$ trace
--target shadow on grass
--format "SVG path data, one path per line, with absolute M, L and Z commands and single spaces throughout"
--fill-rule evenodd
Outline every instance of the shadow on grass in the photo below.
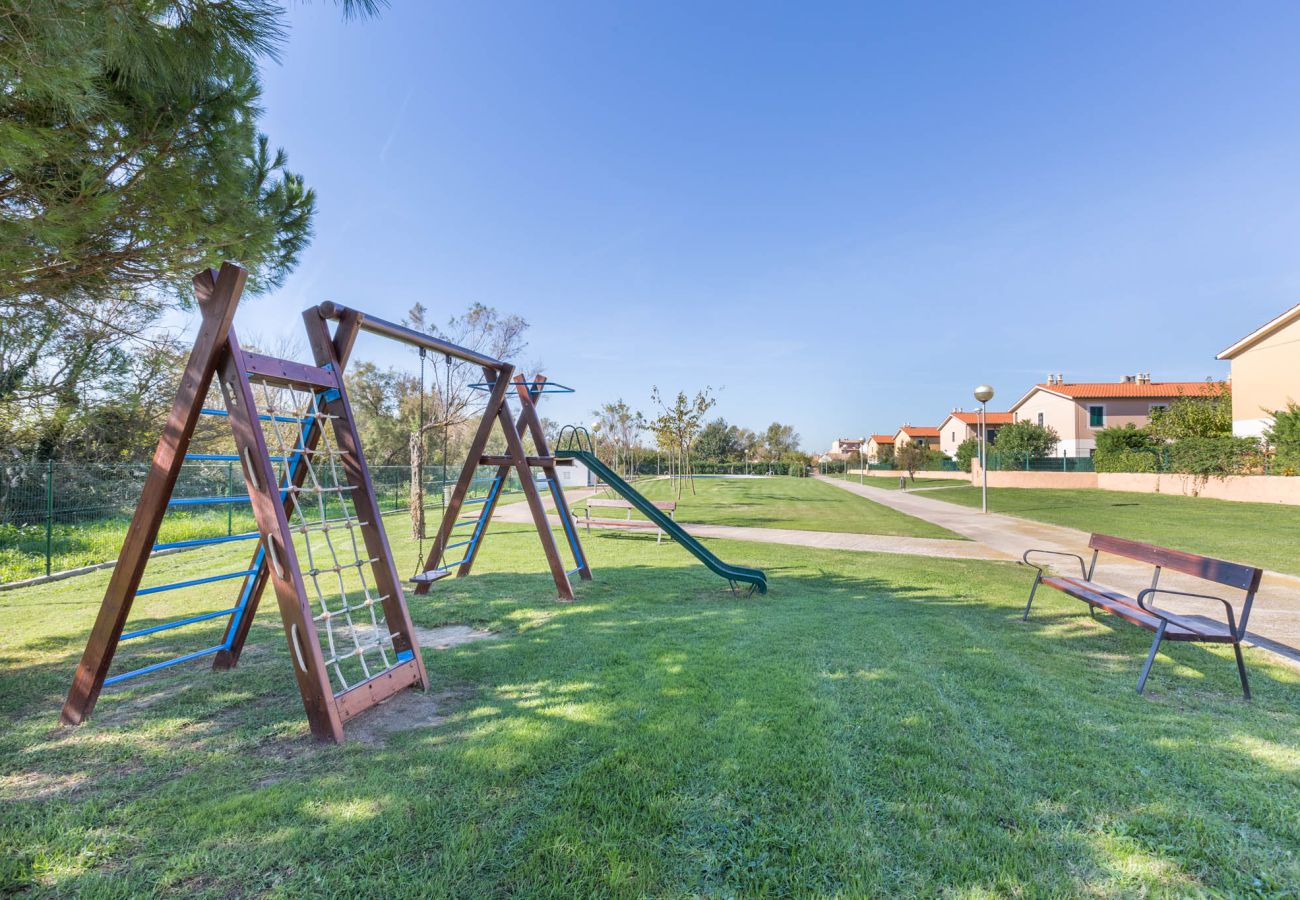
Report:
M 1260 699 L 1252 707 L 1238 701 L 1231 659 L 1203 648 L 1176 647 L 1158 664 L 1149 698 L 1132 693 L 1147 633 L 1078 615 L 1071 605 L 1040 599 L 1030 623 L 1021 625 L 1007 567 L 936 564 L 913 579 L 768 566 L 772 589 L 766 597 L 737 598 L 694 568 L 603 567 L 571 606 L 554 604 L 548 575 L 499 571 L 443 583 L 430 598 L 412 598 L 412 617 L 424 628 L 453 621 L 492 627 L 499 640 L 424 654 L 434 685 L 464 685 L 463 698 L 437 726 L 395 733 L 383 748 L 311 744 L 276 615 L 265 608 L 238 670 L 213 674 L 201 663 L 163 672 L 146 687 L 106 693 L 95 721 L 79 730 L 54 729 L 49 687 L 11 705 L 17 726 L 0 742 L 16 852 L 9 886 L 33 883 L 37 858 L 76 857 L 75 847 L 121 846 L 110 864 L 86 861 L 45 883 L 61 891 L 153 889 L 216 893 L 305 890 L 319 879 L 368 890 L 450 893 L 851 893 L 965 891 L 1115 892 L 1156 887 L 1233 891 L 1249 876 L 1268 886 L 1295 872 L 1286 854 L 1296 825 L 1279 813 L 1300 797 L 1292 739 L 1300 712 L 1274 666 L 1253 668 Z M 0 663 L 0 690 L 15 698 L 31 683 L 66 688 L 82 639 L 63 636 L 30 643 Z M 150 643 L 148 652 L 173 653 L 190 644 L 175 636 Z

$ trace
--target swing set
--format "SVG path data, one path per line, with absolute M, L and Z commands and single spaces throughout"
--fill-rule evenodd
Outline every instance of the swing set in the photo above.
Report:
M 536 376 L 529 381 L 508 363 L 336 304 L 326 303 L 303 312 L 314 366 L 242 350 L 232 322 L 248 273 L 227 263 L 194 277 L 202 321 L 128 531 L 61 714 L 64 724 L 80 724 L 90 716 L 103 688 L 211 655 L 215 670 L 235 668 L 266 586 L 274 591 L 312 735 L 321 740 L 344 741 L 343 723 L 411 686 L 427 690 L 428 679 L 341 373 L 360 331 L 366 331 L 481 367 L 486 380 L 472 386 L 488 393 L 487 402 L 432 548 L 411 581 L 418 596 L 446 575 L 468 576 L 509 473 L 517 473 L 561 600 L 573 600 L 571 576 L 592 579 L 555 468 L 571 462 L 551 454 L 534 405 L 543 393 L 571 390 Z M 228 543 L 245 540 L 256 544 L 249 564 L 231 572 L 141 586 L 151 555 L 158 550 Z M 125 630 L 133 604 L 140 597 L 238 578 L 242 583 L 234 606 Z M 159 529 L 169 509 L 233 502 L 250 502 L 257 529 L 237 535 L 159 544 Z M 110 675 L 119 644 L 224 617 L 226 624 L 220 643 Z M 239 464 L 248 490 L 245 497 L 174 497 L 184 461 L 217 458 Z M 196 427 L 202 416 L 222 417 L 231 425 L 235 454 L 187 454 Z M 532 471 L 540 467 L 562 521 L 575 568 L 565 569 Z M 487 497 L 468 499 L 469 489 L 480 464 L 496 468 Z M 505 455 L 483 455 L 495 425 L 505 433 Z M 225 405 L 205 404 L 215 377 Z M 526 456 L 523 435 L 531 435 L 538 455 Z M 512 418 L 506 402 L 512 397 L 519 402 L 519 417 Z M 448 563 L 445 553 L 462 548 L 463 558 Z M 461 516 L 463 508 L 480 504 L 477 515 Z

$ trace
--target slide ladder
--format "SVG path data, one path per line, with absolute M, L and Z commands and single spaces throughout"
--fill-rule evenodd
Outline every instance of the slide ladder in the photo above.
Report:
M 722 561 L 672 519 L 666 515 L 628 483 L 602 462 L 590 451 L 578 449 L 555 450 L 557 457 L 574 459 L 579 461 L 595 474 L 613 490 L 631 503 L 634 507 L 703 563 L 709 570 L 731 582 L 733 587 L 737 584 L 748 584 L 762 595 L 767 592 L 767 581 L 764 571 L 756 569 L 728 564 Z

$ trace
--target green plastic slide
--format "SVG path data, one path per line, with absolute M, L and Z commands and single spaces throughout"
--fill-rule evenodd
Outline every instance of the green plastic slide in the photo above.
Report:
M 617 493 L 630 502 L 639 511 L 696 557 L 712 572 L 733 582 L 751 584 L 761 595 L 767 592 L 766 576 L 761 570 L 727 564 L 717 557 L 673 520 L 667 516 L 590 452 L 582 450 L 557 450 L 556 457 L 576 459 L 581 462 Z

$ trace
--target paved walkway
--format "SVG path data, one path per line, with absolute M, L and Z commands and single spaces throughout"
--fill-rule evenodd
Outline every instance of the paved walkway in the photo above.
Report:
M 822 478 L 827 483 L 912 516 L 943 527 L 999 552 L 1002 558 L 1020 559 L 1025 549 L 1038 548 L 1078 554 L 1090 559 L 1087 533 L 1075 529 L 994 513 L 985 514 L 977 509 L 908 492 L 881 489 L 844 480 Z M 1249 621 L 1249 637 L 1255 645 L 1271 649 L 1293 661 L 1300 662 L 1300 578 L 1282 573 L 1266 572 Z M 1133 594 L 1151 585 L 1152 567 L 1126 563 L 1103 555 L 1098 564 L 1098 579 L 1107 585 Z M 1205 592 L 1206 582 L 1169 572 L 1161 576 L 1162 587 Z M 1179 607 L 1162 599 L 1168 607 L 1193 617 L 1203 618 L 1204 605 Z M 1058 570 L 1072 572 L 1072 561 L 1066 560 Z M 1233 592 L 1225 588 L 1229 600 Z M 1025 592 L 1030 581 L 1025 577 Z M 1209 617 L 1221 625 L 1221 619 Z

